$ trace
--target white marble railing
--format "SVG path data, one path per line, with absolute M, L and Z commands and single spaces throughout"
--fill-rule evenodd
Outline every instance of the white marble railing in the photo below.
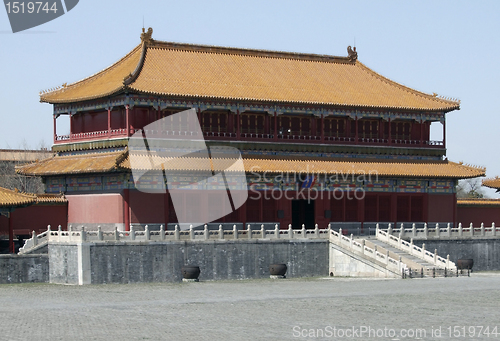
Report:
M 446 227 L 442 227 L 437 223 L 434 227 L 430 227 L 425 223 L 423 228 L 416 228 L 415 224 L 413 224 L 412 228 L 404 228 L 402 223 L 401 228 L 392 228 L 390 225 L 386 232 L 392 235 L 396 235 L 402 238 L 412 238 L 416 240 L 427 239 L 456 239 L 467 238 L 465 239 L 475 238 L 479 239 L 484 238 L 500 238 L 500 228 L 496 227 L 494 222 L 491 226 L 485 226 L 483 222 L 479 227 L 474 227 L 472 223 L 467 227 L 463 227 L 460 222 L 457 228 L 452 228 L 450 223 L 446 224 Z
M 448 255 L 446 259 L 438 255 L 436 250 L 432 253 L 426 250 L 424 243 L 422 249 L 418 246 L 413 244 L 413 239 L 409 242 L 406 241 L 399 237 L 394 236 L 390 232 L 391 227 L 390 226 L 387 232 L 378 228 L 376 230 L 376 238 L 390 245 L 411 255 L 419 258 L 423 260 L 440 268 L 448 268 L 446 269 L 456 268 L 455 263 L 451 262 Z
M 261 225 L 261 229 L 251 229 L 249 224 L 247 229 L 238 230 L 234 224 L 233 229 L 229 230 L 223 229 L 221 224 L 218 230 L 209 230 L 206 224 L 202 230 L 197 230 L 191 227 L 189 230 L 180 230 L 177 224 L 174 230 L 165 230 L 163 225 L 160 225 L 160 230 L 150 230 L 147 224 L 143 230 L 135 230 L 134 226 L 130 225 L 130 231 L 120 231 L 115 227 L 115 231 L 103 231 L 99 226 L 97 230 L 87 231 L 83 228 L 80 230 L 71 230 L 71 225 L 68 231 L 61 230 L 61 226 L 56 230 L 51 230 L 50 225 L 48 226 L 48 230 L 38 235 L 33 231 L 32 238 L 26 240 L 24 246 L 20 249 L 19 253 L 25 253 L 44 243 L 53 242 L 59 243 L 70 242 L 82 242 L 119 241 L 176 241 L 199 240 L 225 240 L 248 239 L 297 239 L 301 238 L 316 239 L 327 239 L 329 236 L 328 229 L 319 229 L 318 225 L 313 229 L 306 229 L 303 225 L 302 229 L 292 229 L 291 224 L 287 230 L 281 229 L 276 224 L 274 229 L 264 229 L 264 225 Z

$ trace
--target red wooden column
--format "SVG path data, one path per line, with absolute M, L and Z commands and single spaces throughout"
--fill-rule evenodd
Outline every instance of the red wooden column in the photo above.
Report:
M 167 230 L 167 228 L 169 221 L 169 217 L 170 213 L 169 210 L 170 206 L 169 201 L 170 200 L 169 195 L 170 197 L 168 190 L 167 190 L 164 195 L 164 210 L 165 230 Z
M 324 142 L 324 114 L 321 114 L 321 142 Z
M 112 136 L 111 135 L 111 107 L 108 107 L 108 137 Z
M 54 139 L 54 143 L 56 142 L 57 138 L 57 134 L 56 127 L 57 127 L 56 123 L 57 115 L 54 114 L 53 117 L 53 125 Z
M 127 137 L 130 136 L 130 129 L 129 112 L 129 106 L 128 104 L 125 106 L 126 110 L 126 135 Z
M 350 117 L 347 117 L 346 120 L 346 132 L 345 134 L 349 139 L 350 142 L 351 134 L 351 121 Z
M 357 144 L 359 142 L 358 131 L 358 119 L 356 116 L 355 123 L 355 143 Z
M 364 197 L 360 200 L 358 200 L 358 206 L 357 204 L 358 211 L 357 213 L 358 217 L 357 217 L 359 222 L 361 223 L 361 227 L 363 228 L 363 226 L 365 219 L 365 197 Z M 354 199 L 352 200 L 356 200 L 358 199 Z
M 69 140 L 72 141 L 73 137 L 72 139 L 73 133 L 73 116 L 72 112 L 69 113 L 70 125 L 70 129 Z
M 391 128 L 391 120 L 389 117 L 388 124 L 388 144 L 392 144 Z
M 422 146 L 424 143 L 424 122 L 425 121 L 421 120 L 420 125 L 420 145 Z
M 277 127 L 277 113 L 278 112 L 274 111 L 274 133 L 273 131 L 274 135 L 274 141 L 277 141 L 278 139 L 277 130 L 278 132 Z
M 14 242 L 13 225 L 13 221 L 12 210 L 8 212 L 8 217 L 9 235 L 9 249 L 10 253 L 14 253 L 15 251 Z
M 129 189 L 124 189 L 123 196 L 124 206 L 124 219 L 125 231 L 130 231 L 130 216 L 129 197 Z
M 240 138 L 240 127 L 241 121 L 240 112 L 238 108 L 237 111 L 237 130 L 236 137 L 238 141 Z
M 443 148 L 446 148 L 446 123 L 444 119 L 442 125 L 443 123 Z
M 395 224 L 397 221 L 397 194 L 395 193 L 391 193 L 391 212 L 390 210 L 391 218 L 391 222 L 393 222 Z

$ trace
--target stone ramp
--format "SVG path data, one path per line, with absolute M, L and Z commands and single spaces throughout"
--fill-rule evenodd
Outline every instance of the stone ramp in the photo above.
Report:
M 396 257 L 403 257 L 408 259 L 419 265 L 420 265 L 421 268 L 431 269 L 437 266 L 428 262 L 427 261 L 410 254 L 408 252 L 401 250 L 382 241 L 377 239 L 371 239 L 368 241 L 379 247 L 381 247 L 396 255 L 398 256 Z
M 388 249 L 395 254 L 410 260 L 413 264 L 412 269 L 419 269 L 414 265 L 417 264 L 422 268 L 427 270 L 434 269 L 444 269 L 456 271 L 457 269 L 456 265 L 449 260 L 449 255 L 444 258 L 436 254 L 436 252 L 432 253 L 426 250 L 424 243 L 422 248 L 413 244 L 413 240 L 408 242 L 399 237 L 394 236 L 388 231 L 381 230 L 377 226 L 375 239 L 371 239 L 370 242 L 381 247 Z

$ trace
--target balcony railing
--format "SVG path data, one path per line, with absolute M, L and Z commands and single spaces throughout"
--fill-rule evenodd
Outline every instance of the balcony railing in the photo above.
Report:
M 340 136 L 324 136 L 322 140 L 321 136 L 288 133 L 275 135 L 271 134 L 255 132 L 248 132 L 240 133 L 239 138 L 237 132 L 203 132 L 203 138 L 210 140 L 252 141 L 259 142 L 279 141 L 293 143 L 307 143 L 336 144 L 361 145 L 368 145 L 408 147 L 440 148 L 444 148 L 444 141 L 424 141 L 395 138 L 359 137 L 357 139 L 353 136 L 346 137 Z M 109 138 L 107 137 L 126 136 L 127 132 L 125 128 L 116 129 L 72 134 L 55 136 L 55 143 L 66 143 L 72 141 L 79 141 Z M 170 139 L 192 137 L 198 137 L 196 132 L 178 130 L 172 131 L 145 130 L 145 133 L 148 138 L 166 138 Z M 141 129 L 134 129 L 130 133 L 139 132 Z

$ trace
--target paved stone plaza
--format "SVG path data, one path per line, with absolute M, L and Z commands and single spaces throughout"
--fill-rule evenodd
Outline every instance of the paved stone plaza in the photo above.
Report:
M 473 273 L 471 277 L 402 280 L 334 278 L 235 281 L 163 284 L 68 286 L 47 284 L 0 285 L 0 308 L 2 325 L 0 340 L 233 340 L 340 339 L 341 330 L 345 339 L 371 339 L 392 340 L 405 339 L 444 340 L 451 339 L 474 340 L 500 340 L 500 273 Z M 478 337 L 478 326 L 489 327 L 490 332 L 496 325 L 499 334 Z M 410 334 L 417 329 L 427 331 L 425 337 L 400 337 L 402 328 Z M 394 330 L 398 336 L 380 336 L 385 328 Z M 449 336 L 449 327 L 458 337 Z M 477 326 L 472 337 L 470 326 Z M 436 336 L 439 326 L 442 332 L 441 337 Z

